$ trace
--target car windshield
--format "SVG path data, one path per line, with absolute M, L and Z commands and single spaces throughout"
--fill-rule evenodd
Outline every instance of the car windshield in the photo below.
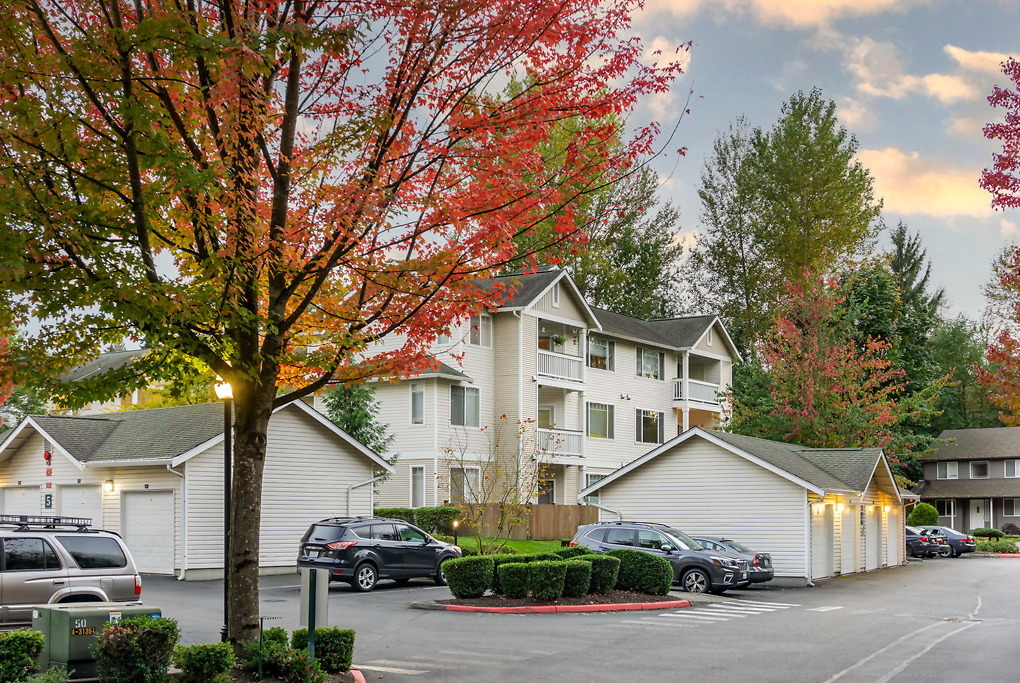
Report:
M 701 549 L 702 546 L 683 532 L 677 529 L 666 527 L 663 531 L 675 540 L 679 542 L 679 548 L 692 550 L 693 549 Z
M 735 551 L 742 553 L 746 553 L 753 554 L 753 551 L 746 546 L 738 542 L 730 540 L 723 541 L 723 543 L 728 546 Z

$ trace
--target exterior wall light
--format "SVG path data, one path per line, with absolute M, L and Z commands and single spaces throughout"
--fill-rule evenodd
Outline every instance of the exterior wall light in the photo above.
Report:
M 114 491 L 114 480 L 106 480 L 103 484 L 103 490 L 108 493 Z

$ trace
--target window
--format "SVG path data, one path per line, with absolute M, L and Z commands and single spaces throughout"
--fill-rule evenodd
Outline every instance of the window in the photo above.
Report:
M 359 530 L 358 535 L 364 538 L 385 541 L 399 541 L 400 539 L 394 524 L 374 524 L 369 527 L 367 537 L 364 533 L 364 530 Z
M 636 441 L 640 443 L 662 443 L 664 440 L 664 414 L 660 412 L 636 409 Z
M 470 344 L 485 347 L 491 347 L 492 343 L 492 317 L 486 314 L 471 316 L 469 321 L 470 327 L 468 340 Z
M 411 467 L 410 478 L 410 485 L 411 489 L 410 498 L 410 504 L 412 508 L 424 507 L 425 503 L 425 468 L 420 466 Z
M 127 563 L 126 557 L 119 543 L 113 537 L 57 536 L 59 541 L 72 557 L 81 569 L 97 569 L 126 567 Z
M 543 479 L 539 481 L 539 494 L 537 500 L 538 504 L 555 504 L 555 480 L 550 478 L 551 479 Z
M 987 461 L 974 461 L 970 463 L 970 478 L 975 479 L 984 478 L 988 478 L 989 474 L 989 466 Z
M 1015 478 L 1020 477 L 1020 460 L 1004 460 L 1004 476 L 1007 478 Z
M 595 403 L 587 403 L 587 434 L 589 437 L 614 439 L 614 406 L 609 404 Z
M 413 383 L 410 385 L 411 399 L 411 424 L 419 425 L 424 423 L 424 386 L 420 383 Z
M 641 548 L 655 550 L 660 550 L 663 545 L 669 545 L 668 541 L 660 533 L 653 531 L 639 528 L 637 538 L 637 546 Z
M 634 546 L 634 533 L 632 529 L 622 528 L 611 528 L 607 530 L 605 543 L 615 545 Z
M 586 537 L 596 543 L 603 543 L 607 529 L 605 528 L 596 528 L 586 534 Z
M 553 285 L 552 292 L 552 306 L 558 308 L 560 305 L 560 286 L 558 282 Z
M 596 474 L 586 473 L 585 477 L 585 488 L 589 487 L 608 476 L 603 474 Z M 585 500 L 590 503 L 596 504 L 600 503 L 600 495 L 596 493 L 596 494 L 587 496 Z
M 5 562 L 4 567 L 6 571 L 35 571 L 56 570 L 62 568 L 53 549 L 42 538 L 10 538 L 4 540 L 3 545 Z
M 1003 516 L 1020 516 L 1020 499 L 1014 498 L 1003 499 Z
M 555 411 L 554 406 L 548 405 L 542 405 L 538 407 L 537 414 L 537 427 L 541 429 L 552 429 L 555 423 L 554 414 L 555 416 Z
M 588 353 L 587 366 L 593 368 L 607 370 L 611 371 L 615 369 L 614 365 L 615 342 L 597 337 L 588 337 Z
M 451 387 L 451 414 L 450 421 L 452 425 L 474 427 L 480 427 L 479 414 L 479 389 L 455 385 Z
M 661 380 L 664 378 L 664 353 L 638 348 L 637 351 L 637 376 Z
M 450 475 L 451 489 L 450 493 L 452 502 L 478 502 L 480 479 L 480 472 L 479 468 L 467 467 L 469 468 L 450 468 Z
M 934 504 L 940 517 L 955 517 L 955 499 L 937 499 Z
M 407 525 L 397 524 L 396 529 L 400 540 L 404 542 L 419 543 L 426 543 L 428 540 L 424 533 Z
M 710 327 L 707 332 L 707 337 L 706 342 L 708 346 L 712 346 L 713 344 L 713 329 L 714 328 Z
M 937 465 L 937 479 L 958 479 L 958 463 L 954 461 L 948 461 L 946 462 L 939 462 Z

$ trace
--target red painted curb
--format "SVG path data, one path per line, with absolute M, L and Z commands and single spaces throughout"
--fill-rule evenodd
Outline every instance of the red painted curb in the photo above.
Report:
M 1001 558 L 1016 558 L 1020 557 L 1020 553 L 1005 553 L 1003 554 L 999 554 L 998 557 Z
M 452 611 L 520 614 L 529 613 L 561 613 L 594 612 L 629 611 L 686 607 L 690 607 L 691 603 L 687 600 L 678 600 L 648 603 L 627 603 L 592 605 L 558 605 L 536 606 L 506 607 L 481 607 L 458 605 L 447 605 L 445 610 Z
M 358 670 L 354 669 L 350 669 L 351 674 L 354 679 L 355 683 L 366 683 L 366 680 L 363 674 Z

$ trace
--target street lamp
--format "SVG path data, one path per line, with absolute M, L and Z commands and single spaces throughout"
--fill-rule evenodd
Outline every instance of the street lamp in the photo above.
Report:
M 224 443 L 223 447 L 224 457 L 224 530 L 223 543 L 224 549 L 223 558 L 224 580 L 223 613 L 223 625 L 221 629 L 221 642 L 227 642 L 229 630 L 229 575 L 230 553 L 230 510 L 231 506 L 232 444 L 232 387 L 227 381 L 215 385 L 216 397 L 224 403 Z
M 458 534 L 459 520 L 452 520 L 452 526 L 454 534 L 454 545 L 458 545 Z

